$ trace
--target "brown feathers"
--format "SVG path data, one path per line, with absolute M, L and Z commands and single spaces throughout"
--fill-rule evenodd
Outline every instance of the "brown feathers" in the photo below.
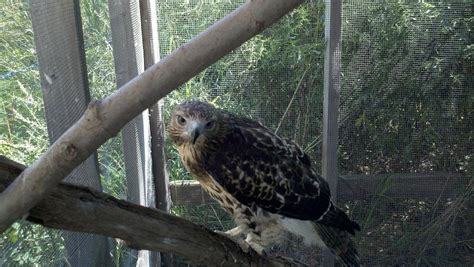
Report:
M 298 145 L 291 141 L 280 137 L 259 123 L 230 113 L 203 102 L 191 101 L 177 106 L 171 117 L 168 129 L 169 136 L 178 148 L 182 161 L 188 170 L 201 184 L 203 188 L 231 214 L 239 227 L 247 236 L 246 242 L 259 252 L 265 247 L 279 237 L 282 227 L 314 242 L 318 243 L 320 233 L 324 243 L 339 255 L 346 264 L 358 266 L 357 252 L 350 238 L 355 230 L 360 230 L 358 224 L 350 220 L 344 212 L 336 207 L 331 201 L 331 195 L 327 182 L 315 172 L 309 158 Z
M 314 171 L 309 158 L 298 145 L 275 134 L 267 128 L 256 122 L 246 118 L 240 117 L 202 102 L 193 101 L 183 103 L 177 107 L 173 113 L 168 131 L 172 140 L 178 147 L 183 162 L 189 171 L 200 181 L 212 181 L 233 197 L 240 204 L 250 207 L 258 207 L 268 212 L 295 219 L 319 221 L 339 227 L 345 227 L 353 222 L 345 216 L 336 216 L 338 219 L 323 220 L 326 214 L 334 215 L 329 210 L 333 207 L 328 183 Z M 352 233 L 354 229 L 345 229 Z M 211 127 L 204 127 L 210 123 Z

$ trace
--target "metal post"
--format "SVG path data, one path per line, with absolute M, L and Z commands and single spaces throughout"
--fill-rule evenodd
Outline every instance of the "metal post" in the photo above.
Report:
M 323 137 L 322 160 L 322 175 L 328 180 L 334 201 L 336 201 L 337 195 L 337 159 L 338 137 L 338 112 L 340 92 L 341 60 L 341 22 L 342 4 L 341 0 L 326 0 L 325 19 L 325 32 L 326 46 L 324 66 L 324 93 L 323 116 Z M 323 266 L 334 266 L 334 255 L 327 249 L 323 251 Z
M 165 125 L 163 117 L 163 108 L 164 100 L 162 99 L 155 104 L 149 109 L 150 113 L 151 150 L 153 179 L 154 187 L 155 207 L 168 213 L 170 213 L 171 201 L 169 190 L 169 178 L 167 170 L 165 155 L 165 141 L 164 134 Z M 156 4 L 156 0 L 140 0 L 140 8 L 142 32 L 144 57 L 144 65 L 145 69 L 160 61 L 159 41 L 157 19 Z M 151 256 L 157 258 L 153 261 L 157 264 L 161 263 L 161 266 L 171 266 L 171 256 L 161 253 L 156 253 Z
M 120 87 L 144 71 L 145 67 L 144 60 L 144 52 L 141 23 L 140 5 L 138 0 L 109 0 L 109 9 L 111 22 L 112 38 L 117 86 Z M 150 130 L 149 111 L 145 110 L 126 125 L 122 131 L 122 136 L 124 151 L 127 185 L 128 192 L 127 196 L 128 200 L 141 205 L 151 207 L 155 207 L 154 191 L 151 166 L 152 162 L 151 155 Z M 156 259 L 151 251 L 140 250 L 138 252 L 136 266 L 146 267 L 153 266 Z

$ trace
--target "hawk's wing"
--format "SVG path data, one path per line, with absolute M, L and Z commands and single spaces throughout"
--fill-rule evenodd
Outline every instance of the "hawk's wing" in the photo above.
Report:
M 319 220 L 331 206 L 329 186 L 326 181 L 311 169 L 311 163 L 308 157 L 295 143 L 281 138 L 274 134 L 268 129 L 250 120 L 236 117 L 230 118 L 231 131 L 227 135 L 223 146 L 206 165 L 210 175 L 240 202 L 251 207 L 257 206 L 267 211 L 288 217 L 306 220 Z

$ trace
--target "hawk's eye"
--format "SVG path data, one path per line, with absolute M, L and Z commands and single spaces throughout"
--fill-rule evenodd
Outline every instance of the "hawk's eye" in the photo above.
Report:
M 205 128 L 208 129 L 209 129 L 213 128 L 215 124 L 213 120 L 210 120 L 212 121 L 208 121 L 205 125 Z
M 178 114 L 177 119 L 178 124 L 183 125 L 186 123 L 186 119 L 183 117 L 179 115 Z

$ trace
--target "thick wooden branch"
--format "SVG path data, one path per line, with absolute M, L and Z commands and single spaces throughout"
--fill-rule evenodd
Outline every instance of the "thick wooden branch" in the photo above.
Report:
M 53 144 L 42 156 L 22 173 L 0 196 L 0 233 L 5 231 L 14 221 L 36 205 L 43 198 L 67 175 L 108 139 L 116 135 L 125 124 L 141 112 L 155 103 L 173 90 L 246 41 L 272 24 L 281 17 L 303 2 L 303 0 L 249 0 L 242 6 L 181 47 L 109 96 L 101 101 L 92 102 L 84 115 Z
M 169 252 L 187 259 L 195 263 L 200 263 L 212 266 L 216 265 L 223 266 L 297 266 L 301 264 L 280 258 L 264 258 L 254 252 L 246 253 L 233 241 L 204 227 L 192 223 L 186 220 L 166 213 L 156 209 L 143 207 L 111 196 L 89 188 L 65 183 L 60 183 L 52 192 L 30 211 L 26 219 L 30 221 L 50 228 L 98 234 L 123 239 L 131 248 Z M 24 170 L 24 166 L 0 156 L 0 193 Z

